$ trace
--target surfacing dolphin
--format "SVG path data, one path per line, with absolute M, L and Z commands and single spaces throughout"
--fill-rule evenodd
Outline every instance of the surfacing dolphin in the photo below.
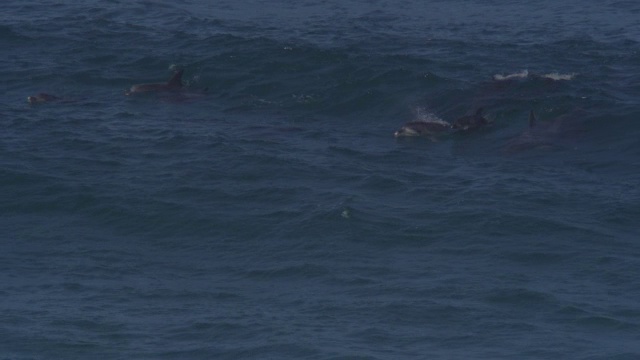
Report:
M 556 148 L 567 142 L 571 142 L 572 138 L 575 140 L 576 136 L 583 132 L 582 126 L 576 120 L 585 118 L 583 110 L 576 110 L 568 114 L 563 115 L 556 118 L 551 121 L 545 122 L 538 121 L 532 109 L 529 115 L 528 126 L 527 130 L 520 135 L 507 142 L 505 150 L 509 155 L 520 151 L 536 149 L 551 149 Z
M 38 94 L 31 96 L 27 96 L 27 101 L 31 104 L 37 104 L 62 100 L 62 98 L 45 93 L 38 93 Z
M 483 117 L 483 108 L 478 108 L 474 115 L 465 116 L 458 119 L 453 122 L 452 127 L 453 129 L 462 130 L 464 131 L 478 128 L 489 124 L 489 121 Z
M 125 92 L 125 95 L 131 95 L 140 93 L 161 92 L 172 91 L 176 91 L 182 89 L 184 85 L 182 81 L 183 70 L 181 69 L 176 71 L 168 81 L 167 83 L 155 83 L 141 84 L 133 85 L 129 90 Z

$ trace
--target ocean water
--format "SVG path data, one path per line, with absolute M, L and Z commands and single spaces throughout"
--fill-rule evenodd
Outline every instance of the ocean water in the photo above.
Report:
M 640 359 L 640 21 L 640 4 L 635 1 L 365 0 L 119 1 L 6 1 L 1 14 L 0 181 L 0 359 Z M 428 138 L 394 139 L 394 131 L 411 120 L 454 120 L 482 107 L 491 124 L 485 128 Z M 185 91 L 124 96 L 133 84 L 166 81 L 177 67 L 185 69 Z M 63 98 L 59 101 L 30 106 L 25 98 L 43 92 Z M 539 126 L 528 130 L 529 111 L 536 113 Z

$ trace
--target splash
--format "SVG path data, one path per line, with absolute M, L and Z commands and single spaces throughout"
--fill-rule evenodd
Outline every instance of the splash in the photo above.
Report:
M 422 107 L 416 107 L 413 112 L 414 112 L 414 121 L 419 121 L 423 122 L 436 123 L 444 124 L 448 125 L 448 123 L 433 113 L 428 111 L 426 108 Z

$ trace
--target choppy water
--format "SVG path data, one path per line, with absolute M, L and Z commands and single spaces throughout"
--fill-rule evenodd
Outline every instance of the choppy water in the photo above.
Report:
M 633 1 L 321 1 L 111 1 L 5 1 L 0 19 L 0 44 L 3 48 L 0 117 L 0 358 L 245 359 L 628 359 L 640 358 L 640 230 L 640 143 L 640 5 Z M 447 134 L 438 138 L 393 139 L 393 132 L 405 122 L 418 119 L 452 120 L 483 107 L 492 125 L 479 131 Z M 189 92 L 123 96 L 132 84 L 167 80 L 174 66 L 184 67 Z M 41 91 L 63 97 L 64 101 L 30 106 L 25 98 Z M 528 132 L 527 117 L 533 109 L 543 130 Z

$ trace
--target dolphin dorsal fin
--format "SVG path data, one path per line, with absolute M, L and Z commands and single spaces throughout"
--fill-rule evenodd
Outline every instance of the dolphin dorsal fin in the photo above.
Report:
M 529 128 L 533 128 L 534 127 L 536 122 L 536 118 L 533 110 L 530 111 L 529 120 Z
M 170 78 L 167 84 L 170 87 L 181 87 L 183 86 L 182 79 L 183 69 L 176 71 L 174 75 Z

